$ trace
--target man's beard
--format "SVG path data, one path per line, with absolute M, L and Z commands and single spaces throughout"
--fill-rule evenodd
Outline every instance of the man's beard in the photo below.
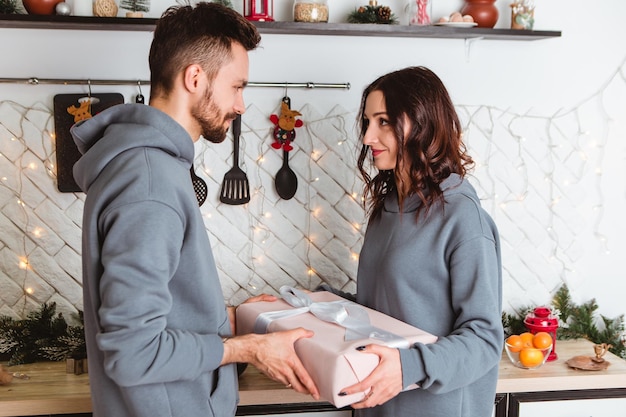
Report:
M 222 119 L 220 110 L 216 103 L 212 99 L 211 92 L 208 88 L 202 101 L 192 108 L 192 115 L 200 125 L 202 136 L 207 140 L 213 143 L 222 143 L 226 137 L 228 128 L 223 126 L 225 121 L 236 117 L 236 113 L 228 113 Z

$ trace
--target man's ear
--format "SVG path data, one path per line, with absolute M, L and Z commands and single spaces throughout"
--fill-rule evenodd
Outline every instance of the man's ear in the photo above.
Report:
M 184 71 L 183 76 L 183 84 L 185 88 L 190 92 L 195 93 L 202 85 L 203 80 L 207 78 L 206 77 L 200 65 L 196 64 L 192 64 L 187 67 Z

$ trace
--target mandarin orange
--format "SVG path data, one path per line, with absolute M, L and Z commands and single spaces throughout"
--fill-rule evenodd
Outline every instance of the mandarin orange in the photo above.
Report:
M 525 347 L 520 351 L 519 356 L 519 360 L 522 365 L 528 368 L 533 368 L 539 366 L 543 362 L 544 356 L 541 350 L 535 348 L 529 347 Z
M 522 341 L 524 347 L 533 347 L 533 340 L 534 336 L 532 333 L 528 332 L 525 332 L 519 335 Z
M 551 336 L 549 333 L 545 332 L 539 332 L 534 335 L 533 340 L 533 346 L 536 348 L 540 349 L 544 349 L 548 348 L 552 345 L 553 341 Z
M 510 351 L 514 353 L 519 352 L 524 347 L 523 344 L 522 338 L 518 335 L 512 335 L 507 338 L 505 342 L 506 342 Z

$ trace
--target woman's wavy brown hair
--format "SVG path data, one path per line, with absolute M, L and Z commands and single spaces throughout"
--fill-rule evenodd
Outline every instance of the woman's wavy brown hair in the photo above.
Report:
M 381 76 L 369 85 L 363 92 L 359 113 L 360 140 L 363 140 L 368 124 L 364 114 L 366 99 L 372 91 L 380 91 L 384 97 L 388 121 L 393 128 L 398 145 L 397 163 L 394 170 L 380 172 L 372 178 L 363 165 L 367 159 L 369 166 L 373 166 L 373 158 L 368 145 L 362 146 L 358 160 L 358 168 L 365 182 L 364 191 L 364 204 L 373 219 L 381 214 L 386 194 L 397 189 L 401 208 L 405 198 L 409 195 L 417 194 L 423 203 L 418 210 L 417 217 L 423 211 L 427 213 L 434 203 L 444 198 L 439 184 L 454 172 L 463 178 L 473 165 L 473 160 L 468 154 L 462 139 L 462 130 L 458 116 L 446 88 L 438 76 L 427 68 L 419 66 L 406 68 Z M 408 184 L 404 184 L 406 175 L 400 176 L 399 167 L 408 172 Z M 410 131 L 405 138 L 404 131 L 406 120 L 410 125 Z M 409 189 L 408 195 L 402 195 L 402 190 Z

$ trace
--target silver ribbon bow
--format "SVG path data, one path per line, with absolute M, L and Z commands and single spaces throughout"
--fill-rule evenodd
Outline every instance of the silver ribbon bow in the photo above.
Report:
M 402 337 L 371 325 L 367 311 L 357 304 L 347 300 L 327 302 L 315 302 L 304 292 L 288 286 L 280 287 L 280 293 L 284 301 L 291 305 L 294 309 L 261 313 L 255 321 L 254 332 L 261 334 L 266 333 L 272 321 L 295 316 L 309 312 L 319 319 L 328 322 L 338 324 L 346 329 L 345 337 L 346 341 L 362 339 L 373 339 L 382 341 L 387 347 L 404 348 L 411 346 L 408 341 Z

